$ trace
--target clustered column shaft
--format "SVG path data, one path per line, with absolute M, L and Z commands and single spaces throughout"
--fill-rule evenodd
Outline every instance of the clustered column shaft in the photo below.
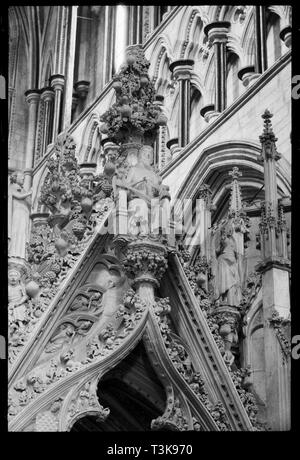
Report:
M 189 143 L 189 133 L 190 111 L 190 88 L 191 74 L 193 69 L 194 61 L 188 59 L 186 60 L 181 60 L 175 61 L 170 65 L 170 69 L 174 76 L 179 82 L 179 106 L 178 127 L 178 131 L 179 147 L 183 147 Z
M 226 46 L 228 33 L 230 26 L 230 22 L 224 21 L 220 21 L 207 24 L 204 29 L 205 33 L 214 46 L 215 70 L 215 110 L 220 113 L 224 111 L 226 107 Z

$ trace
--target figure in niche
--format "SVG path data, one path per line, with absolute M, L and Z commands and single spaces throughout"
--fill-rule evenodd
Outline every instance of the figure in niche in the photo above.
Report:
M 75 334 L 75 328 L 72 324 L 68 323 L 65 323 L 60 325 L 58 330 L 56 334 L 51 338 L 49 342 L 45 348 L 45 352 L 48 353 L 52 353 L 60 349 L 65 345 L 70 343 L 72 340 Z
M 21 328 L 23 328 L 27 320 L 26 302 L 28 298 L 25 290 L 25 286 L 21 282 L 21 276 L 19 272 L 13 268 L 8 271 L 8 305 L 10 314 L 13 322 Z
M 212 240 L 212 262 L 213 260 L 212 268 L 214 279 L 214 284 L 215 300 L 222 303 L 223 305 L 238 306 L 240 305 L 242 298 L 242 293 L 241 282 L 239 272 L 239 261 L 236 242 L 233 236 L 233 228 L 230 222 L 226 222 L 224 221 L 219 229 L 217 229 Z
M 8 252 L 10 257 L 15 257 L 25 259 L 26 251 L 26 244 L 28 240 L 29 232 L 29 216 L 31 204 L 30 196 L 32 195 L 32 190 L 26 192 L 23 187 L 24 181 L 24 174 L 21 172 L 15 172 L 11 175 L 10 182 L 10 186 L 8 192 L 8 235 L 9 243 Z
M 116 185 L 128 190 L 128 230 L 130 235 L 137 236 L 138 234 L 145 235 L 149 233 L 149 216 L 151 224 L 151 232 L 159 228 L 159 212 L 160 208 L 159 203 L 163 208 L 165 205 L 165 199 L 169 200 L 170 197 L 167 186 L 163 186 L 161 177 L 154 171 L 152 166 L 153 158 L 153 148 L 148 145 L 144 145 L 139 152 L 137 164 L 130 169 L 125 180 L 117 180 Z M 155 198 L 159 206 L 153 206 Z M 152 210 L 149 209 L 152 203 Z

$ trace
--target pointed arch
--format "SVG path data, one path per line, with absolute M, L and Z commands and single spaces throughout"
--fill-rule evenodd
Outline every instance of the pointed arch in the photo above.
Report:
M 169 38 L 165 34 L 161 34 L 158 38 L 155 45 L 149 58 L 150 63 L 149 72 L 149 76 L 150 74 L 155 81 L 158 78 L 161 61 L 165 53 L 170 61 L 173 61 L 173 54 L 171 44 Z
M 205 24 L 209 22 L 206 14 L 202 10 L 201 6 L 194 6 L 188 8 L 183 14 L 178 33 L 178 38 L 174 52 L 176 59 L 180 59 L 187 58 L 193 47 L 198 48 L 197 37 L 198 33 L 202 31 Z M 200 31 L 198 30 L 200 23 Z
M 100 148 L 101 134 L 99 129 L 100 125 L 100 120 L 99 115 L 94 112 L 90 114 L 85 126 L 82 137 L 82 142 L 79 151 L 78 158 L 79 162 L 91 162 L 92 158 L 94 159 L 93 162 L 97 163 L 98 157 L 100 152 Z
M 170 60 L 166 51 L 167 50 L 165 50 L 160 60 L 160 63 L 157 76 L 157 80 L 155 82 L 156 89 L 157 93 L 161 94 L 165 94 L 167 87 L 167 86 L 171 79 L 171 73 L 169 69 Z
M 241 183 L 245 182 L 254 189 L 260 188 L 264 183 L 263 165 L 257 161 L 261 151 L 261 146 L 257 143 L 251 141 L 239 140 L 229 142 L 222 142 L 211 146 L 203 150 L 197 161 L 191 167 L 177 193 L 176 199 L 180 199 L 189 198 L 193 199 L 197 197 L 199 188 L 202 183 L 207 183 L 211 188 L 213 193 L 212 197 L 214 204 L 219 203 L 222 198 L 226 185 L 230 183 L 230 176 L 226 173 L 234 166 L 238 166 L 243 174 Z M 278 189 L 281 196 L 290 195 L 291 191 L 291 187 L 281 164 L 278 167 Z

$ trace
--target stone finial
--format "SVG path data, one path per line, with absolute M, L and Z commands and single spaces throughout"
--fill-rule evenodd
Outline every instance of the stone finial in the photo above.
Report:
M 277 139 L 273 131 L 271 119 L 273 115 L 267 108 L 262 115 L 264 122 L 263 134 L 259 136 L 260 141 L 262 145 L 262 150 L 261 159 L 266 160 L 270 158 L 274 159 L 276 161 L 281 158 L 281 154 L 277 151 L 276 147 L 276 143 Z
M 238 167 L 233 167 L 233 170 L 228 173 L 232 178 L 231 189 L 230 206 L 229 208 L 231 212 L 238 213 L 242 208 L 242 203 L 240 186 L 238 180 L 242 175 L 242 173 L 240 172 Z

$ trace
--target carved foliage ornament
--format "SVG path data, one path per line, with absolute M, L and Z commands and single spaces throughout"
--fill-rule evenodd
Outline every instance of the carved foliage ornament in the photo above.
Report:
M 141 139 L 142 137 L 150 143 L 154 142 L 159 126 L 166 124 L 166 118 L 162 115 L 160 107 L 154 103 L 155 90 L 153 82 L 149 82 L 148 69 L 150 64 L 146 59 L 143 51 L 141 47 L 137 46 L 129 50 L 127 57 L 127 62 L 121 68 L 120 72 L 114 76 L 113 88 L 116 90 L 116 101 L 109 110 L 104 113 L 100 118 L 103 123 L 99 129 L 116 143 L 128 142 L 137 136 Z

